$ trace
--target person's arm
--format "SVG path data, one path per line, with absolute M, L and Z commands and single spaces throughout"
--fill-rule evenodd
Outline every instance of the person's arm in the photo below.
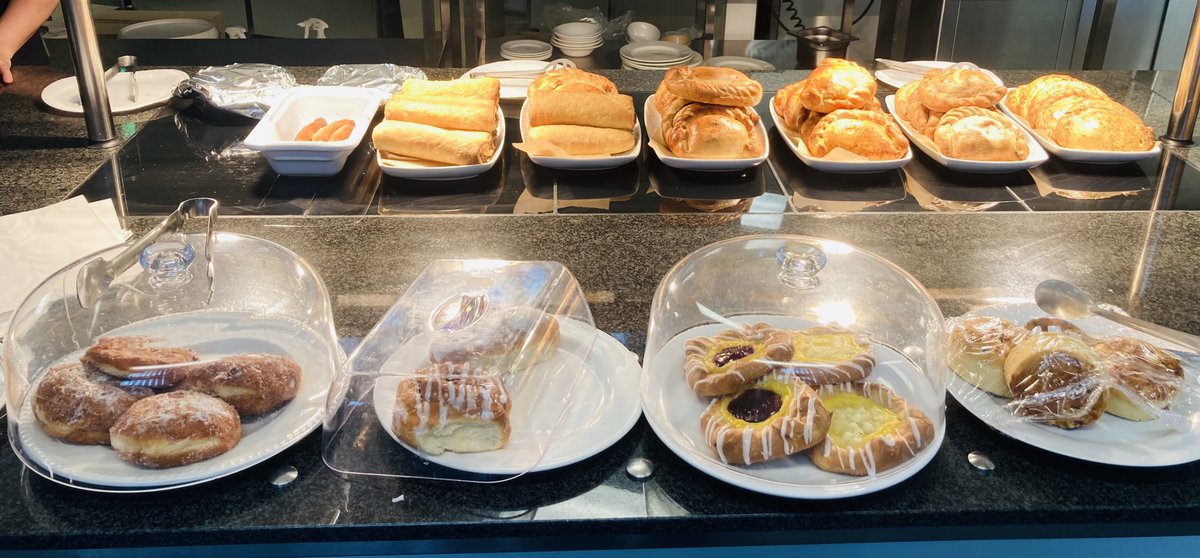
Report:
M 11 60 L 16 51 L 21 47 L 48 18 L 58 4 L 58 0 L 11 0 L 8 7 L 0 17 L 0 83 L 8 84 L 13 82 L 13 77 L 11 73 Z

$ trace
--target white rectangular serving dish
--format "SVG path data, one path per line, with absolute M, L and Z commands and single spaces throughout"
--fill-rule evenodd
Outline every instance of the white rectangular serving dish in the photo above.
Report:
M 274 171 L 282 175 L 297 176 L 330 176 L 339 173 L 350 154 L 360 144 L 380 105 L 380 95 L 376 91 L 355 87 L 306 86 L 293 88 L 268 111 L 243 142 L 247 147 L 262 153 Z M 342 118 L 355 121 L 355 126 L 347 140 L 324 142 L 292 140 L 300 129 L 321 116 L 331 123 Z
M 771 104 L 770 109 L 770 114 L 781 136 L 792 151 L 805 165 L 820 171 L 832 173 L 854 174 L 877 173 L 901 167 L 911 161 L 912 155 L 911 145 L 902 157 L 895 159 L 870 161 L 832 160 L 813 156 L 803 141 L 790 134 L 791 130 L 786 125 Z
M 924 73 L 916 73 L 889 67 L 885 67 L 873 73 L 875 77 L 882 82 L 898 89 L 911 81 L 918 81 L 924 77 Z M 926 66 L 931 70 L 942 70 L 957 64 L 968 64 L 970 63 L 929 60 L 919 60 L 915 61 L 906 61 L 906 63 Z M 982 68 L 977 68 L 982 72 L 987 75 L 998 85 L 1004 85 L 1002 80 L 990 70 Z
M 1035 167 L 1047 161 L 1049 157 L 1045 150 L 1041 146 L 1024 128 L 1018 126 L 1025 138 L 1030 153 L 1024 160 L 1016 161 L 980 161 L 945 157 L 928 138 L 912 129 L 905 120 L 896 114 L 894 103 L 894 95 L 890 95 L 885 98 L 885 103 L 888 109 L 912 143 L 916 145 L 925 153 L 936 161 L 949 169 L 968 172 L 987 173 L 1000 173 L 1020 171 Z
M 664 164 L 671 167 L 683 170 L 716 172 L 723 171 L 735 171 L 757 166 L 766 160 L 769 154 L 769 141 L 766 134 L 766 130 L 760 118 L 754 131 L 763 146 L 762 154 L 756 157 L 731 159 L 709 159 L 687 158 L 674 156 L 666 146 L 656 139 L 659 135 L 661 125 L 661 121 L 654 104 L 655 95 L 650 95 L 647 99 L 644 106 L 644 115 L 651 148 Z
M 599 170 L 615 168 L 629 163 L 636 160 L 640 156 L 642 147 L 642 134 L 640 122 L 635 115 L 635 121 L 633 131 L 635 138 L 635 144 L 632 149 L 620 154 L 605 156 L 558 157 L 528 155 L 531 161 L 535 164 L 549 168 L 563 170 Z M 527 99 L 522 105 L 519 119 L 521 136 L 523 140 L 528 140 L 530 127 L 529 123 L 528 108 L 529 101 Z
M 1052 140 L 1038 133 L 1022 119 L 1017 116 L 1006 106 L 1006 98 L 999 103 L 1001 110 L 1027 132 L 1051 154 L 1066 161 L 1082 163 L 1101 164 L 1120 164 L 1133 162 L 1157 156 L 1161 153 L 1161 145 L 1157 140 L 1151 150 L 1144 151 L 1107 151 L 1074 149 L 1062 147 Z
M 506 131 L 506 122 L 501 108 L 497 106 L 498 124 L 493 136 L 495 148 L 493 155 L 489 160 L 483 163 L 468 165 L 450 165 L 436 162 L 413 159 L 398 159 L 384 158 L 381 151 L 376 150 L 376 161 L 382 172 L 389 176 L 417 180 L 431 180 L 435 181 L 468 179 L 482 174 L 492 169 L 503 154 Z

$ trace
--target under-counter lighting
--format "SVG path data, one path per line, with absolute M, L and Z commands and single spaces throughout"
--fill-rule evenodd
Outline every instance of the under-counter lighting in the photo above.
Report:
M 824 325 L 835 323 L 845 327 L 849 327 L 855 323 L 857 319 L 856 313 L 850 304 L 844 301 L 836 301 L 815 305 L 812 310 L 816 317 L 818 322 Z

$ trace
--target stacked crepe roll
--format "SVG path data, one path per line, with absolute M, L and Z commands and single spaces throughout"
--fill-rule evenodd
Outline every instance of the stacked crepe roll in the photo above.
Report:
M 451 165 L 468 165 L 486 163 L 496 151 L 495 133 L 498 128 L 499 82 L 494 77 L 460 79 L 449 81 L 405 80 L 401 90 L 386 103 L 384 120 L 373 130 L 372 140 L 385 159 L 415 159 Z
M 529 141 L 550 143 L 575 156 L 605 156 L 626 152 L 633 149 L 638 139 L 634 135 L 636 117 L 631 96 L 618 93 L 615 84 L 601 76 L 570 67 L 544 73 L 530 84 L 528 94 Z
M 755 131 L 760 119 L 753 108 L 762 98 L 762 85 L 736 70 L 718 67 L 674 67 L 667 71 L 654 97 L 654 104 L 660 118 L 659 137 L 674 156 L 687 158 L 722 159 L 757 157 L 763 153 L 764 145 Z

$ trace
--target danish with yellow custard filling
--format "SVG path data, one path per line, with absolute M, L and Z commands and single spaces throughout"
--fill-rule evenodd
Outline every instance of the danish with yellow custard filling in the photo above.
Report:
M 822 404 L 814 390 L 796 378 L 788 376 L 770 375 L 733 393 L 713 401 L 701 416 L 701 426 L 706 440 L 723 462 L 732 464 L 745 465 L 766 461 L 797 453 L 818 444 L 825 436 L 830 424 L 830 413 Z
M 809 450 L 809 457 L 818 468 L 831 472 L 865 476 L 893 468 L 910 459 L 933 441 L 935 427 L 928 417 L 882 384 L 854 382 L 819 387 L 818 394 L 822 402 L 832 415 L 829 431 L 823 443 Z
M 685 344 L 685 373 L 688 384 L 699 395 L 708 397 L 729 394 L 766 375 L 772 370 L 772 365 L 765 361 L 785 362 L 793 355 L 788 333 L 763 323 L 752 325 L 746 325 L 739 329 L 731 329 L 714 336 L 691 339 Z
M 810 385 L 821 385 L 861 380 L 870 374 L 876 362 L 867 339 L 860 334 L 837 327 L 820 326 L 792 334 L 792 355 L 790 363 L 781 370 L 795 376 Z

